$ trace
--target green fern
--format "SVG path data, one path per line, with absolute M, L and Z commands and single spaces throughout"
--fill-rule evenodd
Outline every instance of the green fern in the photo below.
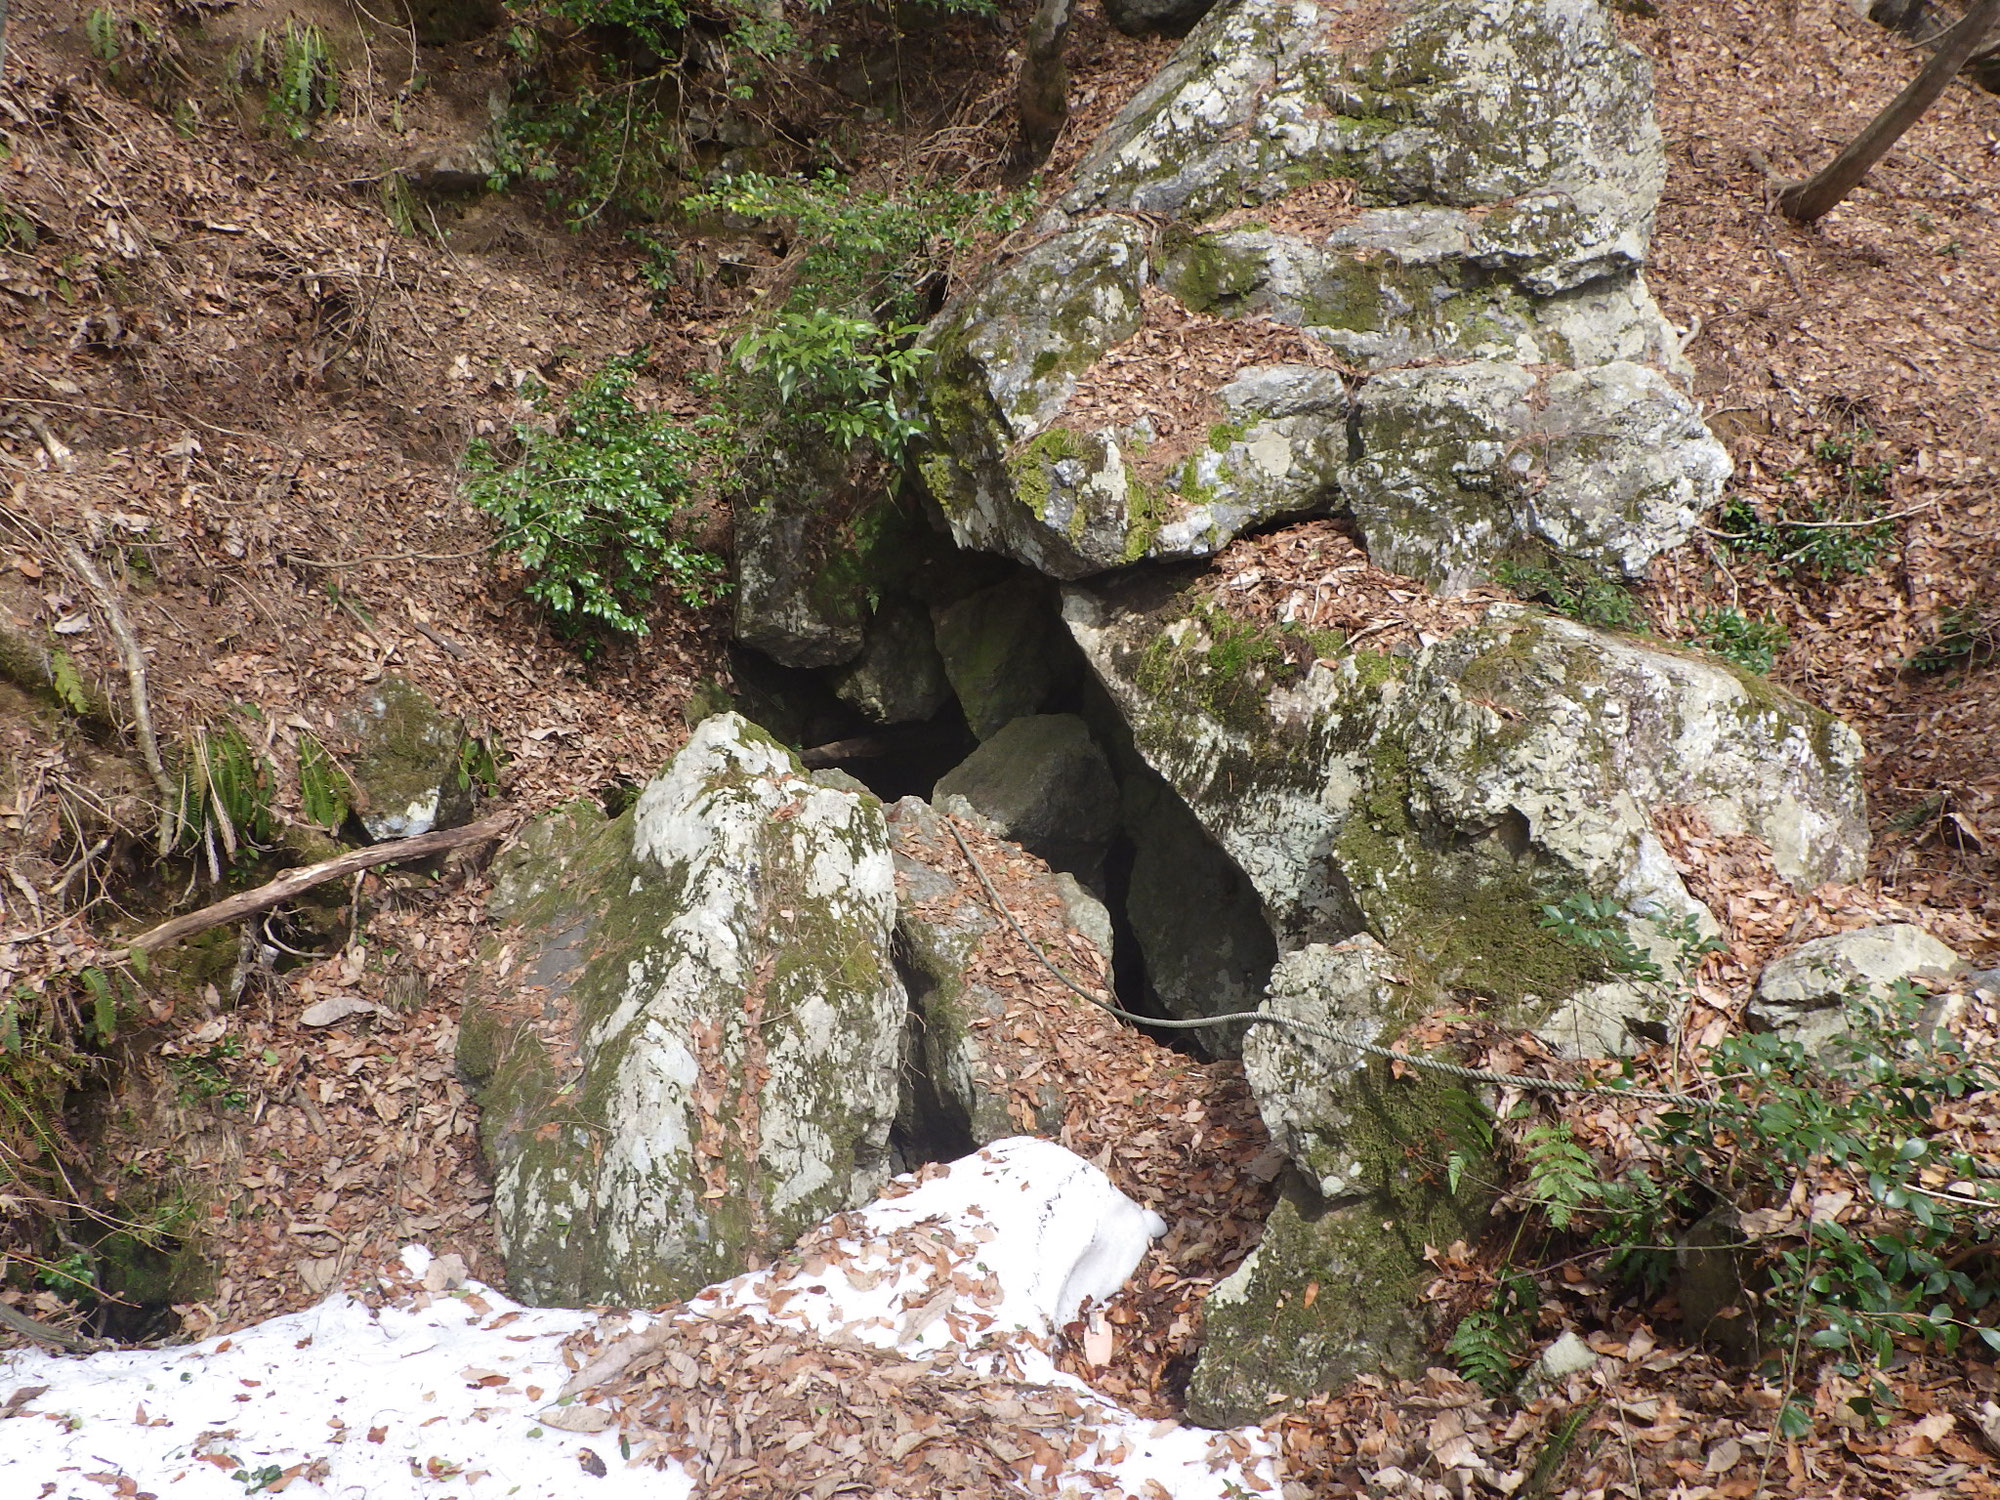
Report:
M 352 784 L 346 773 L 318 740 L 310 734 L 301 734 L 298 752 L 302 808 L 308 821 L 336 835 L 347 820 L 352 805 Z
M 84 716 L 89 713 L 92 705 L 91 696 L 72 657 L 62 647 L 55 647 L 50 654 L 53 692 L 61 704 L 77 715 Z
M 1445 1348 L 1459 1374 L 1491 1396 L 1501 1396 L 1512 1390 L 1518 1381 L 1539 1297 L 1531 1277 L 1511 1268 L 1502 1272 L 1489 1301 L 1467 1313 L 1460 1321 Z
M 1555 1230 L 1567 1230 L 1578 1208 L 1601 1196 L 1603 1185 L 1594 1160 L 1575 1142 L 1568 1122 L 1559 1121 L 1552 1125 L 1539 1124 L 1530 1128 L 1523 1137 L 1522 1150 L 1527 1173 L 1527 1194 L 1541 1206 Z

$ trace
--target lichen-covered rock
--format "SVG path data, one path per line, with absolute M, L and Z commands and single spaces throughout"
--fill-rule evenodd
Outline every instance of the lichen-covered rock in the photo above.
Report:
M 1629 937 L 1672 973 L 1678 946 L 1668 932 L 1713 922 L 1687 892 L 1651 825 L 1655 812 L 1680 804 L 1700 808 L 1714 826 L 1764 837 L 1782 874 L 1803 884 L 1858 875 L 1868 847 L 1857 738 L 1844 725 L 1754 676 L 1688 652 L 1640 643 L 1517 606 L 1494 606 L 1482 622 L 1401 659 L 1360 651 L 1287 653 L 1281 634 L 1232 619 L 1213 605 L 1192 605 L 1154 582 L 1068 590 L 1064 615 L 1089 664 L 1130 722 L 1137 751 L 1169 782 L 1256 888 L 1282 951 L 1370 931 L 1448 986 L 1490 998 L 1574 1051 L 1616 1048 L 1627 1020 L 1658 1020 L 1669 986 L 1621 986 L 1594 955 L 1538 921 L 1543 906 L 1582 892 L 1618 903 Z
M 1848 1030 L 1855 1018 L 1847 1008 L 1850 998 L 1886 997 L 1898 982 L 1950 980 L 1963 966 L 1958 954 L 1922 928 L 1910 923 L 1895 923 L 1812 939 L 1766 965 L 1745 1014 L 1751 1025 L 1818 1049 Z
M 1424 1072 L 1393 1078 L 1385 1066 L 1349 1049 L 1260 1026 L 1244 1042 L 1246 1072 L 1274 1142 L 1294 1164 L 1258 1249 L 1205 1303 L 1204 1342 L 1188 1395 L 1189 1416 L 1211 1426 L 1230 1426 L 1267 1412 L 1274 1390 L 1295 1398 L 1334 1389 L 1362 1370 L 1420 1368 L 1426 1328 L 1413 1305 L 1427 1275 L 1425 1249 L 1477 1236 L 1487 1208 L 1487 1195 L 1463 1181 L 1455 1193 L 1443 1164 L 1454 1152 L 1470 1163 L 1484 1156 L 1474 1101 L 1459 1087 Z M 1282 958 L 1272 976 L 1269 1011 L 1383 1044 L 1391 1040 L 1419 1009 L 1386 951 L 1364 936 L 1337 947 L 1313 945 Z
M 908 571 L 915 546 L 912 521 L 890 497 L 873 491 L 866 472 L 854 459 L 822 443 L 796 444 L 796 433 L 760 440 L 745 471 L 755 476 L 754 488 L 734 508 L 735 639 L 790 667 L 826 667 L 854 660 L 864 649 L 873 598 Z
M 1437 0 L 1416 6 L 1367 57 L 1328 56 L 1321 39 L 1337 11 L 1301 0 L 1240 0 L 1211 12 L 1162 71 L 1120 114 L 1083 164 L 1063 206 L 1073 213 L 1124 208 L 1197 222 L 1276 198 L 1305 183 L 1337 177 L 1353 180 L 1366 203 L 1483 209 L 1456 222 L 1468 260 L 1509 276 L 1541 296 L 1642 264 L 1666 170 L 1663 141 L 1652 115 L 1649 66 L 1592 0 Z
M 1681 540 L 1719 493 L 1729 460 L 1669 378 L 1688 375 L 1679 342 L 1639 278 L 1665 169 L 1646 65 L 1594 0 L 1427 0 L 1372 45 L 1343 52 L 1328 40 L 1345 13 L 1309 0 L 1239 0 L 1216 7 L 1102 136 L 1032 250 L 997 271 L 928 335 L 936 358 L 926 394 L 935 442 L 923 473 L 956 539 L 1071 581 L 1145 559 L 1200 558 L 1273 517 L 1354 509 L 1380 562 L 1438 581 L 1470 581 L 1525 545 L 1555 547 L 1588 567 L 1628 577 Z M 1077 398 L 1121 340 L 1183 327 L 1169 299 L 1210 320 L 1170 405 L 1201 401 L 1231 414 L 1201 442 L 1181 409 L 1165 434 L 1154 414 Z M 1215 319 L 1287 323 L 1334 361 L 1380 372 L 1360 389 L 1357 424 L 1341 381 L 1309 360 L 1288 367 L 1304 401 L 1250 363 L 1268 356 L 1268 329 L 1242 328 L 1243 363 L 1231 371 Z M 1334 209 L 1322 186 L 1334 178 L 1349 186 Z
M 1001 926 L 972 877 L 965 874 L 942 815 L 917 797 L 896 802 L 887 812 L 899 893 L 897 931 L 903 946 L 911 1005 L 911 1027 L 904 1070 L 906 1089 L 900 1135 L 936 1156 L 957 1154 L 1022 1131 L 1059 1136 L 1067 1103 L 1060 1088 L 1048 1078 L 1027 1087 L 1009 1081 L 991 1029 L 1004 1018 L 1010 998 L 982 980 L 981 944 Z M 1066 908 L 1077 899 L 1053 877 L 1043 876 Z
M 536 1303 L 667 1302 L 768 1258 L 825 1215 L 863 1202 L 886 1180 L 906 998 L 891 957 L 896 888 L 887 832 L 875 799 L 815 785 L 786 750 L 732 712 L 710 717 L 625 815 L 608 823 L 580 805 L 531 827 L 497 872 L 491 912 L 510 927 L 462 1021 L 458 1061 L 480 1100 L 482 1142 L 494 1174 L 496 1227 L 514 1291 Z
M 1657 554 L 1681 544 L 1719 497 L 1731 463 L 1691 402 L 1654 370 L 1622 361 L 1538 378 L 1515 363 L 1487 362 L 1385 372 L 1365 385 L 1356 407 L 1360 458 L 1341 470 L 1342 490 L 1376 565 L 1455 591 L 1487 578 L 1498 559 L 1534 543 L 1613 576 L 1640 577 Z
M 1054 694 L 1064 674 L 1051 591 L 1042 581 L 1022 576 L 980 590 L 934 610 L 934 638 L 947 677 L 973 734 L 984 740 L 1018 717 L 1039 712 Z
M 903 600 L 880 607 L 868 627 L 860 656 L 828 677 L 835 695 L 878 725 L 927 722 L 951 700 L 952 690 L 933 638 L 933 626 L 927 612 Z
M 470 815 L 472 804 L 469 779 L 462 776 L 460 753 L 466 738 L 461 721 L 444 715 L 424 692 L 403 676 L 388 675 L 336 716 L 336 737 L 354 788 L 356 812 L 371 840 L 401 838 L 462 824 Z
M 1073 714 L 1019 716 L 994 733 L 937 783 L 933 796 L 944 811 L 955 812 L 957 803 L 989 821 L 1001 837 L 1018 844 L 1058 868 L 1095 875 L 1118 824 L 1118 789 L 1107 760 L 1083 720 Z

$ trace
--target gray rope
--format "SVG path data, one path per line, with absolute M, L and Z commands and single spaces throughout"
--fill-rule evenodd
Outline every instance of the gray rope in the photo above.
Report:
M 1468 1081 L 1492 1083 L 1543 1092 L 1614 1097 L 1620 1099 L 1707 1107 L 1708 1101 L 1699 1095 L 1638 1088 L 1620 1088 L 1473 1068 L 1368 1042 L 1317 1024 L 1263 1012 L 1238 1012 L 1191 1020 L 1173 1020 L 1140 1015 L 1115 1006 L 1081 986 L 1051 960 L 1040 944 L 1021 927 L 953 822 L 945 816 L 944 823 L 995 909 L 1047 970 L 1077 996 L 1119 1018 L 1141 1026 L 1164 1029 L 1187 1030 L 1234 1022 L 1270 1026 L 1346 1046 L 1366 1054 Z M 1969 1157 L 1974 1174 L 1984 1180 L 2000 1180 L 2000 1164 Z
M 1146 1027 L 1182 1030 L 1204 1028 L 1232 1022 L 1270 1026 L 1354 1049 L 1365 1054 L 1417 1067 L 1458 1079 L 1556 1093 L 1609 1096 L 1627 1100 L 1700 1106 L 1707 1103 L 1701 1096 L 1632 1087 L 1622 1088 L 1473 1068 L 1364 1041 L 1322 1025 L 1262 1011 L 1229 1013 L 1190 1020 L 1161 1019 L 1133 1013 L 1110 1003 L 1080 985 L 1052 961 L 1039 943 L 1022 928 L 951 819 L 943 820 L 995 909 L 1047 970 L 1076 995 L 1119 1018 Z

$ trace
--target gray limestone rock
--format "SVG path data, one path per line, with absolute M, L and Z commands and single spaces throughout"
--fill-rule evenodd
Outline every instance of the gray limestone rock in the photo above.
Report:
M 1665 169 L 1646 65 L 1594 0 L 1430 0 L 1416 5 L 1369 50 L 1340 51 L 1326 42 L 1339 13 L 1312 0 L 1240 0 L 1215 7 L 1100 139 L 1034 247 L 1000 268 L 926 335 L 936 359 L 924 394 L 936 440 L 923 472 L 956 540 L 1071 581 L 1146 559 L 1200 558 L 1274 517 L 1355 511 L 1378 563 L 1434 581 L 1471 582 L 1524 546 L 1552 548 L 1608 576 L 1636 576 L 1655 554 L 1680 543 L 1719 494 L 1729 460 L 1671 381 L 1689 374 L 1679 343 L 1639 278 Z M 1289 323 L 1336 360 L 1379 372 L 1358 393 L 1360 421 L 1352 427 L 1338 377 L 1272 379 L 1265 367 L 1199 364 L 1201 386 L 1230 414 L 1206 439 L 1072 399 L 1114 345 L 1162 319 L 1160 291 L 1201 314 Z M 1333 177 L 1351 183 L 1362 207 L 1310 232 L 1288 217 L 1260 225 L 1254 211 Z
M 767 1260 L 827 1214 L 864 1203 L 886 1179 L 907 1000 L 890 953 L 897 903 L 891 849 L 879 802 L 813 782 L 789 752 L 732 712 L 705 719 L 682 751 L 621 818 L 606 822 L 584 803 L 533 824 L 496 872 L 491 914 L 508 928 L 487 952 L 460 1028 L 458 1060 L 481 1105 L 481 1140 L 493 1172 L 495 1226 L 514 1294 L 542 1304 L 658 1305 Z
M 1023 715 L 1001 727 L 935 785 L 934 798 L 941 809 L 953 813 L 960 806 L 987 819 L 1000 836 L 1018 844 L 1054 866 L 1093 877 L 1101 865 L 1103 853 L 1118 824 L 1118 789 L 1107 761 L 1082 719 L 1074 715 Z
M 356 811 L 371 840 L 401 838 L 460 825 L 470 816 L 472 801 L 469 784 L 462 784 L 460 754 L 466 738 L 462 722 L 443 714 L 424 692 L 404 677 L 390 674 L 336 716 L 335 748 L 341 750 L 354 787 Z
M 1640 578 L 1655 555 L 1682 544 L 1719 496 L 1732 464 L 1691 403 L 1654 370 L 1622 361 L 1538 378 L 1514 363 L 1485 362 L 1386 372 L 1365 385 L 1356 408 L 1360 458 L 1342 470 L 1341 484 L 1373 562 L 1451 591 L 1488 579 L 1497 561 L 1532 546 L 1552 550 L 1612 577 Z
M 1868 847 L 1858 741 L 1844 725 L 1752 675 L 1686 653 L 1627 640 L 1519 606 L 1495 606 L 1481 623 L 1401 658 L 1354 650 L 1325 662 L 1314 652 L 1286 657 L 1280 637 L 1191 605 L 1157 582 L 1069 590 L 1064 615 L 1091 668 L 1131 724 L 1136 749 L 1170 784 L 1256 889 L 1281 951 L 1370 931 L 1452 987 L 1482 995 L 1573 1052 L 1617 1049 L 1629 1025 L 1661 1022 L 1671 985 L 1618 986 L 1597 960 L 1536 920 L 1543 906 L 1582 891 L 1618 902 L 1628 935 L 1672 976 L 1677 950 L 1667 931 L 1688 922 L 1713 931 L 1651 829 L 1655 810 L 1684 803 L 1702 809 L 1715 826 L 1755 833 L 1770 843 L 1779 871 L 1804 885 L 1857 874 Z M 1220 631 L 1232 649 L 1211 655 Z
M 948 680 L 974 736 L 987 738 L 1018 716 L 1038 713 L 1055 691 L 1065 672 L 1049 588 L 1038 580 L 1021 578 L 987 587 L 934 611 L 934 638 Z
M 1485 1156 L 1472 1099 L 1449 1082 L 1416 1070 L 1401 1079 L 1356 1051 L 1266 1026 L 1253 1029 L 1244 1043 L 1244 1067 L 1275 1145 L 1294 1165 L 1257 1251 L 1205 1303 L 1205 1339 L 1188 1393 L 1189 1416 L 1210 1426 L 1234 1425 L 1265 1413 L 1273 1391 L 1297 1398 L 1336 1388 L 1357 1373 L 1382 1367 L 1411 1372 L 1422 1368 L 1426 1324 L 1412 1306 L 1430 1273 L 1425 1248 L 1476 1237 L 1486 1215 L 1487 1195 L 1462 1182 L 1457 1193 L 1431 1164 L 1453 1150 L 1475 1164 Z M 1366 936 L 1336 946 L 1312 945 L 1284 957 L 1272 973 L 1269 1011 L 1385 1044 L 1422 1008 L 1386 950 Z M 1311 1283 L 1322 1291 L 1310 1306 L 1300 1293 Z
M 1847 1030 L 1853 1021 L 1846 1007 L 1850 995 L 1884 997 L 1900 981 L 1948 981 L 1963 967 L 1957 953 L 1915 924 L 1897 923 L 1820 937 L 1805 943 L 1767 964 L 1746 1011 L 1746 1019 L 1757 1029 L 1774 1032 L 1817 1049 Z
M 926 611 L 901 600 L 878 609 L 866 632 L 861 653 L 853 662 L 828 675 L 834 694 L 879 725 L 927 722 L 951 700 L 952 689 L 933 639 L 933 625 Z

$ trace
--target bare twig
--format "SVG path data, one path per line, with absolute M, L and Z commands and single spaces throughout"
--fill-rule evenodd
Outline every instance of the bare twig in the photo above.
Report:
M 65 539 L 57 542 L 66 564 L 92 589 L 104 611 L 110 629 L 118 645 L 126 673 L 141 755 L 162 801 L 161 838 L 168 838 L 169 810 L 177 800 L 177 792 L 163 764 L 150 710 L 144 654 L 127 620 L 117 592 L 79 547 Z
M 470 844 L 503 838 L 516 825 L 516 816 L 505 813 L 465 827 L 431 832 L 356 850 L 288 872 L 258 888 L 231 896 L 201 909 L 167 921 L 132 938 L 126 946 L 148 953 L 206 930 L 267 910 L 319 884 L 373 867 L 418 858 Z

